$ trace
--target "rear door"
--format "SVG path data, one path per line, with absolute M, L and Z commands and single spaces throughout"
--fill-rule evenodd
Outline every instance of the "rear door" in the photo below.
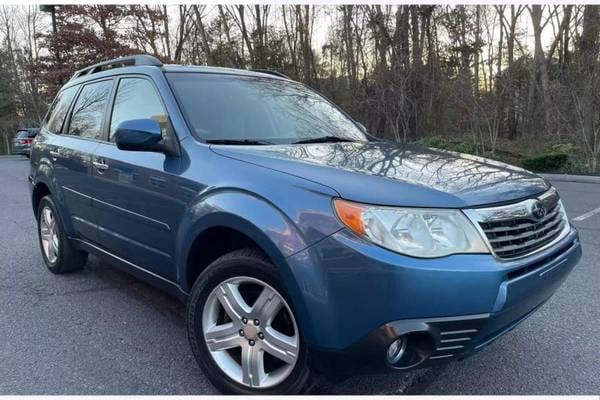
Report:
M 125 120 L 153 118 L 160 123 L 163 135 L 174 135 L 165 107 L 152 81 L 140 75 L 120 77 L 117 83 L 112 108 L 107 117 L 108 134 L 105 140 L 96 148 L 93 160 L 94 194 L 93 206 L 98 226 L 98 243 L 107 250 L 145 269 L 171 280 L 175 280 L 176 274 L 173 260 L 177 227 L 184 211 L 185 203 L 179 195 L 179 175 L 180 159 L 162 153 L 126 151 L 118 149 L 113 139 L 118 125 Z
M 68 118 L 73 103 L 81 89 L 81 85 L 76 85 L 64 89 L 58 94 L 48 113 L 42 129 L 36 140 L 36 148 L 40 150 L 32 158 L 32 170 L 37 171 L 46 171 L 53 184 L 54 199 L 58 207 L 68 234 L 74 236 L 88 238 L 92 237 L 95 230 L 88 222 L 91 217 L 91 199 L 88 188 L 90 173 L 91 152 L 95 144 L 79 138 L 75 139 L 67 134 Z M 45 168 L 43 164 L 48 165 L 49 169 Z
M 105 79 L 84 84 L 79 91 L 70 112 L 63 131 L 52 153 L 54 160 L 56 177 L 61 186 L 66 205 L 74 227 L 77 234 L 85 239 L 94 240 L 96 232 L 91 205 L 91 195 L 93 187 L 91 176 L 91 167 L 93 150 L 98 146 L 102 133 L 105 113 L 113 84 L 113 79 Z

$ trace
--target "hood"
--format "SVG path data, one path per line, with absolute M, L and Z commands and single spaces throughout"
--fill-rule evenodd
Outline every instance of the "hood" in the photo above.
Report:
M 536 195 L 546 191 L 550 186 L 546 180 L 521 168 L 479 157 L 413 145 L 400 145 L 389 142 L 353 142 L 295 145 L 253 146 L 212 146 L 212 150 L 218 154 L 307 179 L 332 188 L 344 199 L 373 204 L 396 206 L 460 208 L 506 202 Z

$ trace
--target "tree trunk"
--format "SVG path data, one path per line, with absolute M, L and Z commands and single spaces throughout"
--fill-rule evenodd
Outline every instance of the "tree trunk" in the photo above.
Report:
M 290 27 L 292 26 L 293 20 L 290 20 L 290 23 L 288 25 L 286 10 L 287 5 L 282 5 L 282 12 L 283 20 L 285 31 L 286 42 L 288 46 L 288 50 L 290 54 L 291 62 L 295 73 L 295 77 L 298 78 L 299 76 L 299 72 L 297 63 L 296 44 L 296 37 L 295 33 L 293 38 L 292 33 Z M 290 18 L 292 18 L 292 14 L 290 11 Z
M 200 34 L 201 42 L 201 46 L 206 56 L 208 66 L 213 64 L 212 55 L 205 28 L 202 20 L 202 16 L 198 5 L 193 5 L 194 13 L 196 18 L 196 22 L 197 28 Z
M 579 61 L 581 101 L 582 126 L 584 139 L 591 154 L 591 163 L 593 172 L 597 171 L 598 153 L 600 150 L 600 128 L 596 122 L 596 115 L 598 111 L 594 106 L 594 83 L 598 78 L 599 71 L 598 60 L 600 44 L 599 42 L 600 28 L 600 6 L 596 5 L 586 5 L 584 10 L 583 21 L 583 27 L 579 47 Z
M 515 72 L 514 69 L 514 52 L 516 37 L 516 28 L 519 16 L 522 11 L 522 6 L 515 7 L 513 4 L 510 8 L 511 19 L 508 27 L 507 38 L 507 71 L 506 78 L 509 88 L 507 92 L 508 100 L 508 137 L 512 139 L 516 138 L 519 132 L 518 129 L 518 118 L 516 108 L 516 101 L 517 91 L 514 79 Z
M 505 6 L 496 6 L 501 23 L 500 26 L 500 35 L 498 45 L 497 67 L 496 76 L 496 101 L 498 102 L 497 106 L 498 130 L 501 135 L 504 128 L 503 120 L 505 103 L 506 103 L 506 91 L 505 84 L 506 78 L 502 76 L 502 64 L 504 32 L 504 25 L 503 21 L 504 15 L 504 10 Z
M 221 25 L 225 34 L 227 41 L 228 45 L 233 53 L 232 60 L 234 66 L 238 68 L 243 68 L 243 61 L 241 57 L 238 52 L 237 48 L 235 44 L 232 40 L 230 32 L 229 25 L 227 22 L 226 16 L 222 5 L 218 5 L 219 12 Z
M 350 84 L 355 87 L 357 80 L 357 63 L 354 56 L 355 55 L 351 21 L 353 13 L 353 5 L 342 5 L 343 33 L 343 39 L 345 46 L 346 60 L 348 73 L 350 80 Z
M 475 32 L 475 37 L 476 47 L 474 55 L 474 71 L 473 84 L 475 96 L 479 97 L 480 74 L 479 69 L 480 65 L 480 55 L 479 44 L 481 41 L 481 28 L 480 24 L 481 18 L 481 6 L 476 4 Z
M 168 59 L 170 60 L 171 58 L 170 37 L 169 29 L 168 16 L 167 9 L 166 5 L 163 5 L 163 11 L 162 18 L 163 16 L 164 36 L 164 41 L 166 49 L 166 54 Z
M 550 116 L 552 104 L 549 93 L 549 80 L 545 57 L 542 45 L 542 39 L 541 39 L 543 28 L 541 22 L 543 10 L 541 5 L 532 5 L 530 10 L 533 27 L 535 44 L 534 57 L 534 76 L 532 76 L 531 84 L 535 86 L 535 92 L 539 93 L 542 101 L 542 113 L 543 119 L 539 122 L 535 117 L 533 103 L 535 96 L 531 96 L 530 111 L 530 132 L 536 135 L 540 134 L 551 128 L 550 120 Z

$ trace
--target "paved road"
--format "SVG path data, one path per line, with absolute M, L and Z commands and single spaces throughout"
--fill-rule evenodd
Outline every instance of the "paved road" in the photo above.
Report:
M 0 157 L 0 394 L 212 394 L 217 393 L 196 365 L 188 346 L 185 329 L 183 305 L 154 288 L 91 258 L 83 272 L 65 276 L 55 276 L 45 269 L 38 249 L 35 226 L 30 206 L 26 180 L 28 162 L 24 159 Z M 431 394 L 600 394 L 600 213 L 574 223 L 580 228 L 585 257 L 555 296 L 538 312 L 519 327 L 468 360 L 443 367 L 404 374 L 357 377 L 338 385 L 322 384 L 315 392 L 326 394 L 387 394 L 392 393 Z M 600 207 L 600 185 L 557 182 L 571 218 Z

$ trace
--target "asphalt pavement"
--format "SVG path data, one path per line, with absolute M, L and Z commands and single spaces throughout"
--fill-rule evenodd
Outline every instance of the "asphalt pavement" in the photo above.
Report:
M 196 364 L 187 343 L 183 304 L 158 290 L 91 257 L 83 272 L 58 277 L 47 271 L 40 254 L 26 180 L 29 164 L 25 158 L 0 157 L 0 394 L 217 394 Z M 600 209 L 600 183 L 555 182 L 568 213 L 580 231 L 584 254 L 582 260 L 553 298 L 517 328 L 467 360 L 415 372 L 355 377 L 338 384 L 322 383 L 314 393 L 326 394 L 600 394 Z

